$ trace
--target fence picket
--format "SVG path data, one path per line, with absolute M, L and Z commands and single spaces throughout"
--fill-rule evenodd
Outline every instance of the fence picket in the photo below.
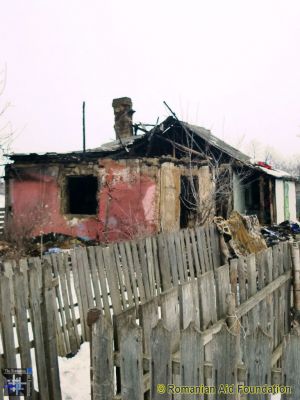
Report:
M 300 338 L 298 334 L 290 334 L 285 337 L 283 343 L 283 350 L 282 377 L 282 381 L 284 385 L 292 387 L 292 398 L 290 394 L 282 394 L 282 400 L 293 399 L 300 399 L 300 373 L 299 375 L 300 367 Z
M 43 301 L 41 305 L 41 312 L 43 328 L 43 340 L 45 348 L 45 354 L 46 370 L 49 387 L 49 399 L 62 400 L 59 373 L 58 358 L 55 334 L 55 320 L 53 304 L 53 290 L 51 266 L 46 260 L 43 266 Z M 41 395 L 43 391 L 43 388 L 41 388 Z
M 108 316 L 101 315 L 101 310 L 99 310 L 98 319 L 91 325 L 91 340 L 90 344 L 91 352 L 91 384 L 92 400 L 104 400 L 112 399 L 114 394 L 113 385 L 113 330 L 110 319 Z
M 160 234 L 157 236 L 158 246 L 158 254 L 159 258 L 160 272 L 162 280 L 162 291 L 166 291 L 172 287 L 171 278 L 171 269 L 169 260 L 168 255 L 167 244 L 166 239 L 164 234 Z
M 150 395 L 151 400 L 161 400 L 163 394 L 163 398 L 171 400 L 171 394 L 163 391 L 165 389 L 172 383 L 172 379 L 171 342 L 171 335 L 169 331 L 164 327 L 162 320 L 160 320 L 156 326 L 152 331 L 151 336 L 151 356 L 150 379 L 151 384 Z M 163 392 L 161 393 L 159 392 L 159 388 Z
M 33 332 L 35 340 L 35 353 L 37 369 L 38 383 L 39 388 L 42 388 L 43 392 L 43 400 L 51 400 L 50 397 L 46 358 L 45 351 L 45 346 L 43 334 L 43 328 L 41 310 L 40 306 L 41 302 L 41 292 L 39 286 L 39 280 L 37 268 L 33 267 L 29 271 L 30 306 L 31 308 L 32 324 Z
M 172 352 L 177 351 L 179 347 L 180 337 L 180 319 L 178 297 L 178 287 L 174 287 L 176 288 L 171 289 L 167 292 L 160 295 L 161 315 L 165 326 L 171 333 L 171 340 Z
M 190 323 L 188 327 L 182 332 L 180 350 L 181 348 L 181 361 L 180 365 L 181 383 L 182 386 L 199 386 L 204 384 L 204 347 L 202 334 L 196 328 L 194 323 Z M 199 394 L 195 394 L 193 397 L 191 394 L 183 394 L 181 399 L 187 400 L 192 398 L 196 399 L 199 398 Z
M 129 323 L 123 330 L 120 343 L 121 376 L 122 388 L 121 392 L 122 400 L 144 400 L 143 368 L 142 332 L 140 327 L 138 326 L 130 319 Z
M 244 356 L 244 362 L 247 369 L 247 380 L 245 384 L 250 386 L 271 385 L 271 367 L 272 345 L 272 338 L 263 331 L 259 325 L 249 336 L 248 334 L 245 341 Z M 257 395 L 248 395 L 248 398 L 251 400 L 257 399 Z M 267 400 L 270 396 L 266 395 L 259 398 Z
M 215 336 L 213 343 L 213 355 L 212 359 L 213 371 L 214 386 L 220 390 L 220 385 L 237 385 L 237 375 L 238 355 L 239 353 L 237 343 L 238 345 L 238 337 L 229 331 L 226 325 L 224 324 L 219 332 Z M 227 399 L 228 394 L 219 391 L 216 398 L 220 400 Z
M 11 299 L 11 290 L 10 279 L 6 275 L 2 273 L 0 277 L 0 293 L 1 299 L 0 304 L 1 330 L 3 342 L 4 358 L 4 364 L 6 368 L 15 368 L 17 367 L 15 346 L 13 325 L 11 307 L 7 306 L 8 299 Z

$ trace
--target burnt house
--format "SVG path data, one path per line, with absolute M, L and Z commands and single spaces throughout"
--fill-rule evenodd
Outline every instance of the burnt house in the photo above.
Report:
M 170 231 L 208 222 L 217 214 L 226 218 L 234 208 L 244 213 L 257 213 L 262 223 L 277 221 L 276 194 L 276 178 L 261 166 L 253 166 L 246 155 L 214 136 L 206 129 L 180 121 L 174 115 L 149 130 L 132 123 L 132 103 L 128 97 L 113 100 L 116 140 L 90 150 L 65 153 L 25 154 L 10 154 L 11 164 L 6 165 L 6 229 L 33 236 L 53 232 L 107 242 L 135 238 L 163 231 Z

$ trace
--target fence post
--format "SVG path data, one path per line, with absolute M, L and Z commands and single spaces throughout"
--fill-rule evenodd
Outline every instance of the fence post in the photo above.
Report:
M 123 329 L 121 334 L 120 347 L 121 384 L 121 392 L 122 400 L 144 400 L 143 368 L 143 355 L 142 332 L 142 328 L 138 326 L 132 318 L 129 318 L 128 324 Z
M 153 400 L 172 399 L 172 395 L 167 391 L 168 385 L 172 383 L 172 372 L 171 349 L 171 333 L 164 326 L 162 320 L 159 320 L 155 328 L 153 328 L 151 335 L 151 356 L 150 379 L 150 387 L 151 385 L 150 398 Z
M 294 325 L 298 326 L 300 322 L 300 264 L 299 249 L 298 244 L 294 242 L 291 245 L 292 271 L 293 269 L 293 284 L 294 310 L 294 314 L 293 318 L 297 324 Z
M 94 308 L 88 311 L 87 324 L 89 325 L 91 334 L 90 343 L 91 365 L 91 395 L 92 400 L 101 400 L 112 399 L 114 394 L 113 385 L 113 329 L 109 317 L 102 315 L 100 309 Z
M 226 297 L 227 310 L 226 315 L 226 323 L 230 331 L 234 331 L 235 333 L 239 333 L 239 326 L 238 319 L 236 315 L 236 307 L 235 294 L 233 293 L 228 293 Z
M 59 372 L 57 348 L 56 338 L 55 321 L 53 294 L 54 287 L 53 283 L 51 265 L 46 261 L 44 261 L 42 273 L 43 275 L 43 302 L 41 306 L 42 315 L 43 331 L 45 350 L 45 356 L 46 362 L 50 396 L 50 399 L 61 400 L 61 393 Z

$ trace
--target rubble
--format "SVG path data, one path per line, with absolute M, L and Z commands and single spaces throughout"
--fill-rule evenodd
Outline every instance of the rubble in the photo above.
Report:
M 279 243 L 281 241 L 291 240 L 296 239 L 294 240 L 300 239 L 300 227 L 299 223 L 287 220 L 277 225 L 273 225 L 266 227 L 262 227 L 261 231 L 263 235 L 268 246 L 272 246 Z
M 268 248 L 265 240 L 260 231 L 260 227 L 258 219 L 256 215 L 248 216 L 244 216 L 234 210 L 230 215 L 229 219 L 225 220 L 221 217 L 215 217 L 214 220 L 220 233 L 221 233 L 230 253 L 228 254 L 224 253 L 224 261 L 228 261 L 229 258 L 245 256 L 251 253 L 257 253 L 262 250 Z M 221 246 L 224 250 L 224 242 Z

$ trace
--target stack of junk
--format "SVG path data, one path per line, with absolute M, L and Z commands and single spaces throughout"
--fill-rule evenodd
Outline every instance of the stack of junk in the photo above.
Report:
M 236 211 L 233 211 L 228 219 L 226 220 L 221 217 L 215 217 L 214 220 L 220 234 L 220 246 L 224 263 L 228 262 L 229 259 L 241 256 L 245 256 L 251 253 L 257 253 L 266 248 L 275 245 L 282 241 L 293 240 L 300 240 L 300 227 L 299 223 L 287 220 L 277 225 L 273 225 L 268 227 L 261 227 L 256 215 L 246 216 L 242 215 Z

